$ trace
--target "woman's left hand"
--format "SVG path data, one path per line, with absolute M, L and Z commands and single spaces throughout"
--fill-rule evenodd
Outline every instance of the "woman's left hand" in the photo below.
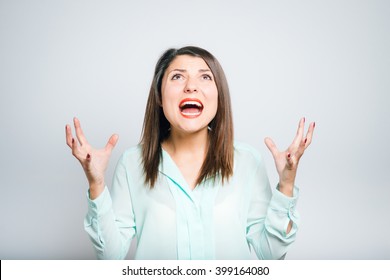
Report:
M 279 175 L 279 190 L 286 195 L 291 197 L 293 195 L 293 191 L 297 169 L 299 161 L 303 154 L 305 150 L 310 144 L 312 140 L 313 132 L 315 127 L 315 123 L 310 123 L 306 136 L 304 138 L 304 132 L 305 118 L 302 118 L 299 123 L 297 133 L 292 143 L 286 151 L 279 151 L 271 138 L 265 138 L 265 143 L 268 148 L 272 154 L 274 159 L 277 171 Z

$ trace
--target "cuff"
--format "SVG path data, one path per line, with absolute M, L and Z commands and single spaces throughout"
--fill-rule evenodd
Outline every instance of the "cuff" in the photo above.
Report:
M 108 189 L 106 185 L 103 191 L 96 199 L 92 200 L 90 198 L 89 193 L 89 189 L 87 192 L 88 212 L 88 216 L 93 217 L 99 217 L 105 214 L 110 210 L 112 206 L 112 202 L 110 194 Z
M 272 200 L 271 198 L 270 206 L 279 210 L 287 210 L 292 211 L 290 210 L 295 210 L 297 204 L 299 193 L 299 188 L 295 186 L 293 190 L 293 196 L 291 197 L 287 196 L 278 190 L 278 187 L 273 193 Z
M 274 191 L 270 203 L 269 208 L 268 219 L 268 224 L 275 232 L 273 233 L 279 232 L 279 236 L 282 238 L 287 238 L 291 236 L 295 235 L 299 224 L 299 214 L 296 209 L 297 202 L 299 194 L 299 189 L 296 187 L 294 187 L 293 196 L 289 197 L 277 190 Z M 288 234 L 286 233 L 288 225 L 291 219 L 293 223 L 292 228 Z

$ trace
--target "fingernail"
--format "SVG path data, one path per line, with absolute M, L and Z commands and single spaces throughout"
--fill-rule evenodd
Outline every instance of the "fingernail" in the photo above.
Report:
M 87 159 L 89 160 L 91 158 L 90 154 L 87 154 Z
M 313 128 L 314 128 L 316 124 L 314 121 Z
M 307 139 L 307 137 L 304 142 L 306 145 Z
M 304 123 L 306 119 L 305 120 L 305 116 L 303 119 Z
M 72 139 L 72 144 L 73 144 L 75 140 L 74 139 L 73 137 Z
M 287 156 L 290 160 L 291 157 L 291 154 L 289 153 L 288 152 Z

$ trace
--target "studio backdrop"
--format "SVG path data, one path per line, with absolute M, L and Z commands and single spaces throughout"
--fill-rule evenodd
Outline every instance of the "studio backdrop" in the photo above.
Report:
M 305 116 L 308 122 L 316 121 L 316 129 L 312 144 L 301 159 L 296 182 L 300 189 L 299 208 L 301 223 L 296 241 L 287 255 L 286 259 L 390 259 L 390 185 L 388 176 L 390 133 L 389 129 L 390 111 L 390 2 L 377 0 L 341 1 L 257 1 L 253 0 L 229 1 L 130 1 L 0 0 L 0 259 L 96 259 L 90 240 L 82 227 L 87 208 L 87 182 L 81 167 L 65 143 L 65 126 L 75 115 L 81 120 L 85 133 L 92 145 L 102 148 L 112 133 L 117 133 L 120 137 L 107 170 L 107 182 L 109 186 L 117 160 L 126 149 L 139 143 L 146 101 L 157 58 L 168 48 L 194 45 L 207 49 L 217 57 L 226 72 L 232 99 L 235 139 L 253 145 L 264 157 L 272 187 L 276 186 L 278 179 L 272 157 L 262 140 L 270 135 L 280 148 L 286 149 L 295 135 L 299 119 Z M 134 243 L 127 257 L 133 258 Z

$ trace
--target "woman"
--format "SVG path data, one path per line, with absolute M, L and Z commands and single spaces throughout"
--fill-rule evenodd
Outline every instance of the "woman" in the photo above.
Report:
M 66 140 L 74 155 L 81 163 L 89 182 L 88 211 L 85 221 L 85 227 L 93 242 L 99 259 L 122 259 L 126 257 L 132 238 L 137 237 L 136 259 L 249 259 L 253 249 L 259 259 L 278 259 L 284 256 L 290 244 L 295 240 L 298 218 L 295 208 L 298 192 L 294 185 L 299 159 L 311 142 L 315 124 L 311 123 L 304 137 L 304 119 L 300 120 L 297 135 L 287 151 L 279 151 L 271 139 L 266 138 L 265 143 L 273 155 L 279 176 L 279 183 L 276 190 L 271 191 L 264 164 L 259 154 L 250 147 L 233 141 L 233 128 L 229 90 L 223 70 L 217 60 L 206 50 L 195 47 L 185 47 L 180 49 L 168 49 L 157 62 L 146 108 L 141 144 L 125 151 L 117 165 L 111 190 L 107 189 L 104 175 L 111 152 L 118 140 L 118 135 L 112 135 L 104 149 L 98 150 L 90 146 L 82 130 L 78 119 L 73 119 L 78 142 L 73 138 L 70 125 L 66 125 Z

